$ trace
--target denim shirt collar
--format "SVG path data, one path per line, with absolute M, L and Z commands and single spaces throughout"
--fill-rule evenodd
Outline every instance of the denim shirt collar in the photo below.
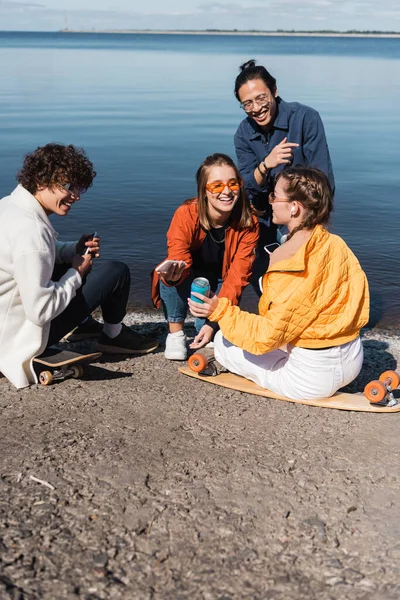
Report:
M 270 134 L 271 135 L 273 130 L 276 129 L 288 130 L 289 126 L 289 108 L 286 102 L 284 101 L 278 96 L 276 100 L 277 112 Z M 247 122 L 251 132 L 253 132 L 249 135 L 249 139 L 252 140 L 259 138 L 264 135 L 265 135 L 261 128 L 249 117 L 247 117 Z

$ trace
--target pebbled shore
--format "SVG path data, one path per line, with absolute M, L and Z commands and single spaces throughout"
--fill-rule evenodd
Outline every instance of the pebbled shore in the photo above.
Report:
M 103 359 L 87 368 L 84 380 L 70 379 L 54 386 L 15 390 L 4 378 L 0 378 L 0 598 L 18 600 L 121 600 L 198 600 L 308 600 L 312 599 L 397 600 L 400 595 L 400 526 L 396 508 L 400 491 L 399 414 L 379 415 L 326 410 L 260 398 L 200 383 L 176 373 L 178 364 L 166 361 L 161 350 L 145 357 Z M 360 390 L 383 370 L 394 368 L 400 358 L 400 333 L 376 329 L 364 333 L 365 367 L 350 391 Z M 131 313 L 126 321 L 165 340 L 166 330 L 159 313 Z M 70 347 L 91 348 L 90 343 Z

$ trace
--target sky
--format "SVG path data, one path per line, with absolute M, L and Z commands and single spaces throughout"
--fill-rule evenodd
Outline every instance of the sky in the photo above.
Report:
M 65 28 L 74 29 L 102 30 L 113 29 L 164 29 L 168 30 L 181 29 L 227 29 L 250 30 L 254 29 L 273 30 L 281 29 L 290 30 L 312 30 L 331 29 L 344 31 L 352 29 L 365 30 L 400 31 L 400 0 L 236 0 L 231 1 L 193 0 L 0 0 L 0 30 L 10 30 L 53 31 Z

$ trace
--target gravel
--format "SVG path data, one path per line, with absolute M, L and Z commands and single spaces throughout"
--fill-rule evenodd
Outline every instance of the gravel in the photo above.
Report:
M 399 415 L 343 412 L 275 401 L 208 385 L 178 374 L 177 363 L 166 361 L 161 350 L 143 357 L 102 359 L 86 368 L 83 380 L 69 379 L 52 386 L 15 390 L 4 378 L 0 378 L 0 409 L 2 432 L 0 443 L 0 594 L 1 600 L 61 600 L 78 598 L 88 600 L 194 600 L 299 600 L 374 599 L 397 600 L 400 596 L 399 570 L 400 548 L 400 525 L 396 509 L 399 492 Z M 361 391 L 368 380 L 376 378 L 382 370 L 395 368 L 400 355 L 400 336 L 398 331 L 372 330 L 364 333 L 365 367 L 349 391 Z M 131 313 L 126 322 L 165 341 L 166 330 L 159 313 Z M 68 347 L 82 349 L 92 348 L 89 342 Z

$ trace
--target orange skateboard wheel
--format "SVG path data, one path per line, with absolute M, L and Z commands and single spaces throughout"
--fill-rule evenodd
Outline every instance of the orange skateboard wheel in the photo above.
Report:
M 395 371 L 389 370 L 381 374 L 379 378 L 379 381 L 384 383 L 386 385 L 391 387 L 391 389 L 395 389 L 399 386 L 400 382 L 400 377 Z
M 197 373 L 198 373 L 204 370 L 208 365 L 208 361 L 207 357 L 203 354 L 199 353 L 195 353 L 189 358 L 188 363 L 189 368 L 193 371 Z
M 49 371 L 44 371 L 40 373 L 39 378 L 40 383 L 44 386 L 51 385 L 51 384 L 53 381 L 53 376 L 51 372 Z
M 386 387 L 382 381 L 375 380 L 370 382 L 365 386 L 364 390 L 364 394 L 368 400 L 372 403 L 378 403 L 382 401 L 385 397 L 387 392 Z

